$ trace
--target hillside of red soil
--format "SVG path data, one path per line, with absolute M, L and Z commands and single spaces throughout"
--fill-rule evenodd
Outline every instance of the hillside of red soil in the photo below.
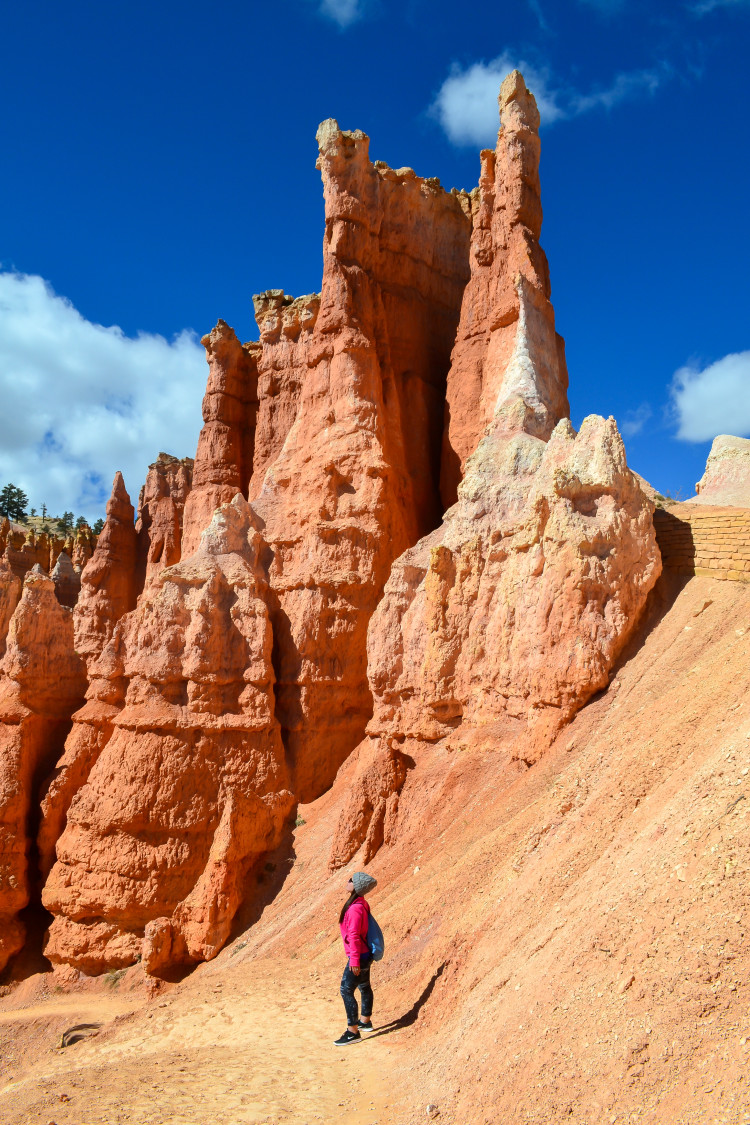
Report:
M 337 983 L 344 963 L 335 919 L 357 859 L 330 876 L 326 860 L 356 762 L 348 759 L 328 794 L 299 810 L 302 822 L 257 875 L 267 902 L 259 917 L 240 918 L 233 940 L 216 959 L 177 984 L 148 985 L 139 965 L 115 979 L 86 980 L 67 968 L 6 987 L 0 1010 L 5 1044 L 0 1081 L 0 1119 L 9 1124 L 53 1120 L 59 1125 L 127 1121 L 175 1123 L 357 1121 L 408 1125 L 432 1117 L 452 1125 L 528 1122 L 750 1123 L 750 977 L 748 885 L 750 786 L 750 587 L 698 577 L 675 589 L 665 576 L 650 599 L 649 615 L 605 691 L 582 710 L 538 763 L 526 767 L 511 723 L 456 734 L 419 751 L 402 790 L 397 841 L 382 848 L 369 868 L 379 881 L 369 900 L 386 934 L 386 958 L 373 969 L 376 1034 L 342 1051 L 331 1042 L 345 1027 Z M 99 1037 L 57 1052 L 59 1031 L 85 1017 L 98 1004 L 107 1024 Z M 112 997 L 133 1010 L 113 1021 Z

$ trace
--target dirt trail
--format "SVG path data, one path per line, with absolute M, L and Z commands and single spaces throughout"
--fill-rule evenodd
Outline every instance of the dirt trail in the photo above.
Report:
M 3 1076 L 0 1080 L 0 1121 L 5 1125 L 54 1122 L 58 1125 L 254 1125 L 299 1125 L 347 1120 L 355 1125 L 383 1125 L 390 1120 L 386 1082 L 391 1054 L 386 1041 L 378 1036 L 342 1050 L 331 1042 L 345 1027 L 336 979 L 321 978 L 301 961 L 276 959 L 234 966 L 223 964 L 218 972 L 210 965 L 161 997 L 74 995 L 25 1008 L 0 1011 L 0 1034 L 3 1040 Z M 74 1023 L 93 1021 L 105 1023 L 99 1036 L 60 1050 L 60 1032 Z M 7 1068 L 15 1040 L 24 1053 Z

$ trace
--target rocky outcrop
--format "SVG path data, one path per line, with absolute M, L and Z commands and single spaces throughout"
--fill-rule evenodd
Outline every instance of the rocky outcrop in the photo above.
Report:
M 559 423 L 547 444 L 529 435 L 487 435 L 468 461 L 458 500 L 440 529 L 397 560 L 370 628 L 368 669 L 375 705 L 366 757 L 370 779 L 377 774 L 381 809 L 398 789 L 388 784 L 390 747 L 394 735 L 413 754 L 415 743 L 435 741 L 459 729 L 506 720 L 515 742 L 514 755 L 529 764 L 537 760 L 554 735 L 591 696 L 607 684 L 612 667 L 636 625 L 662 567 L 652 522 L 652 508 L 626 464 L 624 448 L 613 419 L 588 417 L 577 435 L 567 420 Z M 360 809 L 373 808 L 372 817 L 343 814 L 331 854 L 333 864 L 344 864 L 367 838 L 376 811 L 365 784 L 358 780 Z
M 297 298 L 286 296 L 282 290 L 269 290 L 252 298 L 261 341 L 256 346 L 258 374 L 258 405 L 253 462 L 253 473 L 249 492 L 251 500 L 260 492 L 267 469 L 276 459 L 295 420 L 302 386 L 307 375 L 309 351 L 320 307 L 320 294 L 311 294 Z
M 197 549 L 202 531 L 206 529 L 215 509 L 239 493 L 246 495 L 252 471 L 257 407 L 257 345 L 242 345 L 232 329 L 220 319 L 215 328 L 201 340 L 208 356 L 209 376 L 202 407 L 204 424 L 200 435 L 194 464 L 192 489 L 186 500 L 183 521 L 182 554 L 185 558 Z
M 150 584 L 156 574 L 180 560 L 183 528 L 184 508 L 192 486 L 193 460 L 189 458 L 180 459 L 160 452 L 155 463 L 150 464 L 145 483 L 139 495 L 137 530 L 138 544 L 137 583 L 139 590 Z
M 272 638 L 265 581 L 258 557 L 262 544 L 250 506 L 239 496 L 216 512 L 195 554 L 156 576 L 134 611 L 121 619 L 101 660 L 109 662 L 110 697 L 118 710 L 112 721 L 113 733 L 67 811 L 67 824 L 57 844 L 57 859 L 44 889 L 43 903 L 55 915 L 45 953 L 52 961 L 67 961 L 89 972 L 129 964 L 142 956 L 149 971 L 157 972 L 168 964 L 214 957 L 225 941 L 253 863 L 278 842 L 293 804 L 273 698 Z
M 61 605 L 73 608 L 76 604 L 80 592 L 81 580 L 80 574 L 74 569 L 72 561 L 65 551 L 61 551 L 51 572 L 50 576 L 54 584 L 57 598 Z
M 394 739 L 411 754 L 421 744 L 445 738 L 459 729 L 504 722 L 516 741 L 515 757 L 533 764 L 558 730 L 590 696 L 607 684 L 611 668 L 635 626 L 662 568 L 652 521 L 653 506 L 626 465 L 624 447 L 613 419 L 587 417 L 577 435 L 565 417 L 567 376 L 555 333 L 545 262 L 535 240 L 542 217 L 538 204 L 538 112 L 521 76 L 515 72 L 504 81 L 500 95 L 501 126 L 494 167 L 505 169 L 493 190 L 498 216 L 475 222 L 473 253 L 483 248 L 485 315 L 480 336 L 465 351 L 460 330 L 447 390 L 462 371 L 472 372 L 464 421 L 448 438 L 464 476 L 441 527 L 396 560 L 368 634 L 368 675 L 375 705 L 348 806 L 343 812 L 330 855 L 332 868 L 346 863 L 362 844 L 371 858 L 375 842 L 385 838 L 405 771 L 393 769 Z M 466 301 L 483 302 L 476 269 Z M 475 450 L 464 460 L 463 451 L 483 432 Z M 461 366 L 470 351 L 471 365 Z
M 25 933 L 17 914 L 28 904 L 32 890 L 38 893 L 33 847 L 40 785 L 62 750 L 72 713 L 84 698 L 85 678 L 83 663 L 74 650 L 72 612 L 58 603 L 53 582 L 35 566 L 25 578 L 22 597 L 11 618 L 5 653 L 0 668 L 0 969 L 22 945 Z
M 14 573 L 6 557 L 0 555 L 0 660 L 4 654 L 6 645 L 6 639 L 11 618 L 21 596 L 22 582 Z
M 112 732 L 112 722 L 122 701 L 123 690 L 108 652 L 104 655 L 118 621 L 136 606 L 137 586 L 137 537 L 134 525 L 134 511 L 122 477 L 118 471 L 106 509 L 106 521 L 92 558 L 82 574 L 80 596 L 73 615 L 73 624 L 76 650 L 85 662 L 88 684 L 85 703 L 73 716 L 73 725 L 65 742 L 64 750 L 46 784 L 42 800 L 38 844 L 40 870 L 45 878 L 54 863 L 56 843 L 64 827 L 70 802 L 85 782 Z
M 273 289 L 254 297 L 260 341 L 243 344 L 223 320 L 204 338 L 209 374 L 195 463 L 160 454 L 140 495 L 138 528 L 121 476 L 116 477 L 105 526 L 81 579 L 81 594 L 66 627 L 86 668 L 88 687 L 60 756 L 64 717 L 26 755 L 39 766 L 26 790 L 33 805 L 43 767 L 49 771 L 36 838 L 45 905 L 54 916 L 46 949 L 49 958 L 92 973 L 142 960 L 150 973 L 214 957 L 225 941 L 240 902 L 254 891 L 253 869 L 282 838 L 293 803 L 319 797 L 353 749 L 352 784 L 329 858 L 336 869 L 361 848 L 364 863 L 399 835 L 400 790 L 427 743 L 493 727 L 511 747 L 518 770 L 535 762 L 561 724 L 604 684 L 636 623 L 660 568 L 649 502 L 629 468 L 614 421 L 590 416 L 576 435 L 567 418 L 567 375 L 540 238 L 538 112 L 520 74 L 513 72 L 500 91 L 501 128 L 495 152 L 483 153 L 480 186 L 471 195 L 369 159 L 368 138 L 328 120 L 317 131 L 326 216 L 322 293 L 293 298 Z M 33 551 L 46 551 L 60 599 L 73 605 L 72 587 L 86 544 L 13 543 L 25 567 Z M 0 633 L 18 595 L 10 554 L 0 578 Z M 26 841 L 36 828 L 26 806 Z M 11 896 L 6 919 L 16 918 L 18 902 Z
M 43 532 L 37 535 L 33 528 L 27 532 L 10 527 L 7 536 L 5 551 L 5 556 L 14 574 L 22 581 L 34 566 L 39 566 L 44 573 L 48 573 L 50 566 L 50 541 L 48 535 Z
M 296 792 L 303 801 L 318 795 L 330 784 L 339 765 L 359 741 L 372 708 L 366 677 L 366 630 L 394 558 L 439 520 L 439 448 L 445 381 L 467 270 L 469 230 L 468 197 L 444 192 L 435 180 L 423 180 L 410 169 L 393 170 L 368 158 L 368 139 L 362 132 L 343 132 L 330 120 L 317 131 L 326 207 L 323 284 L 317 321 L 306 349 L 308 370 L 299 391 L 296 417 L 275 460 L 267 469 L 253 505 L 263 520 L 263 534 L 270 547 L 269 578 L 276 600 L 273 613 L 278 707 Z
M 539 242 L 542 220 L 539 174 L 539 113 L 519 71 L 513 71 L 502 84 L 499 99 L 501 125 L 495 151 L 483 151 L 479 187 L 472 195 L 471 277 L 463 295 L 461 317 L 448 375 L 441 475 L 443 510 L 453 505 L 467 459 L 490 423 L 497 429 L 499 413 L 507 432 L 522 430 L 546 441 L 558 421 L 569 414 L 566 392 L 568 379 L 562 338 L 556 334 L 547 260 Z M 533 360 L 518 347 L 525 334 L 534 342 Z
M 714 439 L 703 476 L 696 486 L 697 496 L 691 499 L 690 503 L 695 503 L 750 508 L 750 439 L 727 435 L 719 435 Z
M 87 525 L 83 525 L 66 538 L 50 534 L 46 531 L 37 532 L 32 528 L 26 529 L 10 524 L 6 517 L 0 524 L 0 554 L 4 554 L 16 577 L 22 581 L 33 566 L 39 566 L 45 574 L 51 575 L 61 554 L 65 551 L 78 577 L 93 551 L 97 538 Z M 69 593 L 73 589 L 74 583 L 67 584 Z

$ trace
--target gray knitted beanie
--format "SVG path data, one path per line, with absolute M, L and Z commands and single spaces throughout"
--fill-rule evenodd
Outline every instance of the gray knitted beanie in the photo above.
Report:
M 358 895 L 363 895 L 373 888 L 377 885 L 377 880 L 370 875 L 364 872 L 355 872 L 351 878 L 355 890 Z

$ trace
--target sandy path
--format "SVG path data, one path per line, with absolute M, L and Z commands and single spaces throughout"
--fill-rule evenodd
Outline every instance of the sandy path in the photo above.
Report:
M 133 1121 L 141 1125 L 288 1125 L 346 1120 L 354 1125 L 385 1125 L 393 1119 L 394 1093 L 387 1090 L 392 1053 L 386 1038 L 376 1036 L 348 1048 L 335 1048 L 332 1041 L 345 1027 L 335 980 L 319 980 L 299 962 L 274 960 L 199 972 L 162 1000 L 157 999 L 144 1006 L 142 998 L 73 996 L 23 1010 L 0 1012 L 0 1033 L 5 1054 L 11 1030 L 25 1038 L 26 1049 L 0 1087 L 0 1119 L 4 1124 L 109 1125 Z M 100 1036 L 62 1050 L 58 1049 L 60 1026 L 96 1019 L 106 1021 Z

